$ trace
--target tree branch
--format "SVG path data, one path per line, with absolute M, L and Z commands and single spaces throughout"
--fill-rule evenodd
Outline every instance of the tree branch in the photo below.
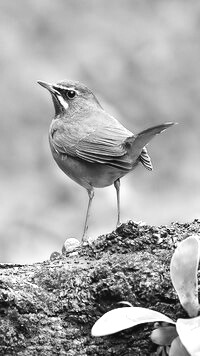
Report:
M 134 305 L 151 308 L 164 313 L 175 320 L 179 317 L 184 317 L 185 313 L 181 307 L 170 280 L 169 271 L 170 260 L 177 242 L 192 234 L 200 232 L 200 221 L 196 220 L 190 224 L 181 224 L 175 223 L 168 226 L 155 227 L 131 222 L 121 225 L 116 231 L 104 236 L 100 236 L 97 240 L 75 248 L 71 251 L 44 262 L 31 265 L 22 265 L 0 264 L 0 354 L 12 356 L 49 355 L 85 356 L 116 355 L 153 355 L 157 347 L 150 342 L 149 336 L 152 326 L 146 325 L 129 329 L 111 336 L 96 338 L 91 337 L 91 328 L 96 320 L 107 311 L 117 307 L 119 301 L 128 301 Z

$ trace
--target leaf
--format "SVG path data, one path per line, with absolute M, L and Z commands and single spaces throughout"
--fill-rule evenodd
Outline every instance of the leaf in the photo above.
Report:
M 190 355 L 185 348 L 182 343 L 179 337 L 178 337 L 174 339 L 171 345 L 169 353 L 169 356 L 190 356 Z
M 177 322 L 177 331 L 181 340 L 181 341 L 191 356 L 199 356 L 200 354 L 200 316 L 197 316 L 199 317 L 188 319 L 178 319 Z
M 113 309 L 105 314 L 98 320 L 96 322 L 93 327 L 91 332 L 92 336 L 97 336 L 95 337 L 103 336 L 115 333 L 140 324 L 159 321 L 174 324 L 176 323 L 174 321 L 163 314 L 156 311 L 145 308 L 135 307 L 125 307 L 123 308 Z
M 198 295 L 198 286 L 197 273 L 199 261 L 199 252 L 200 248 L 198 236 L 191 236 L 184 240 L 179 244 L 172 257 L 170 267 L 170 273 L 172 282 L 180 300 L 180 302 L 190 317 L 197 316 L 199 308 Z
M 172 341 L 178 336 L 175 326 L 160 326 L 152 331 L 151 335 L 150 335 L 152 342 L 158 345 L 171 345 Z
M 134 307 L 133 306 L 130 302 L 126 301 L 120 301 L 118 302 L 116 303 L 118 304 L 122 304 L 130 307 Z

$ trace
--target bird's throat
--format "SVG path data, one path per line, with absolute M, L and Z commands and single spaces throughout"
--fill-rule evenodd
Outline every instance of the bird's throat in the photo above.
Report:
M 52 97 L 54 105 L 56 115 L 57 115 L 63 112 L 66 112 L 69 106 L 66 100 L 64 100 L 64 98 L 60 95 L 52 95 Z

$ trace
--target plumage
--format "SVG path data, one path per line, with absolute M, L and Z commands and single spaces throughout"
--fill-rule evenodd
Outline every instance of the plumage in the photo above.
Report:
M 130 131 L 127 130 L 114 119 L 110 115 L 109 118 L 111 121 L 111 126 L 108 121 L 108 115 L 102 110 L 98 112 L 90 112 L 88 116 L 84 121 L 78 120 L 74 122 L 72 128 L 67 121 L 54 120 L 51 129 L 54 132 L 52 144 L 63 153 L 65 152 L 74 156 L 79 156 L 83 151 L 90 159 L 90 154 L 95 153 L 100 157 L 105 155 L 114 157 L 117 156 L 123 156 L 126 152 L 124 145 L 125 140 L 133 135 Z
M 145 146 L 142 150 L 142 151 L 140 155 L 140 161 L 146 169 L 151 170 L 149 171 L 153 170 L 153 166 L 149 155 L 148 155 L 146 147 Z
M 119 192 L 120 188 L 120 178 L 135 168 L 140 161 L 147 170 L 152 170 L 152 164 L 145 145 L 157 134 L 170 127 L 174 123 L 168 123 L 155 126 L 147 129 L 137 134 L 134 134 L 128 130 L 113 117 L 103 110 L 99 102 L 91 90 L 84 85 L 78 82 L 68 81 L 63 81 L 56 84 L 50 84 L 40 81 L 38 83 L 50 91 L 53 101 L 55 109 L 55 117 L 50 126 L 49 135 L 49 140 L 52 153 L 55 160 L 60 168 L 72 179 L 87 189 L 89 197 L 89 201 L 83 236 L 84 240 L 87 229 L 87 221 L 94 193 L 94 187 L 103 187 L 114 184 L 117 193 L 118 213 L 118 217 L 117 226 L 120 222 Z

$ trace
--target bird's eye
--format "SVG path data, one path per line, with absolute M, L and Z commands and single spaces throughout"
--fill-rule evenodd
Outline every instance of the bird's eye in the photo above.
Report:
M 68 90 L 67 92 L 67 96 L 69 99 L 73 99 L 75 97 L 76 93 L 74 90 Z

